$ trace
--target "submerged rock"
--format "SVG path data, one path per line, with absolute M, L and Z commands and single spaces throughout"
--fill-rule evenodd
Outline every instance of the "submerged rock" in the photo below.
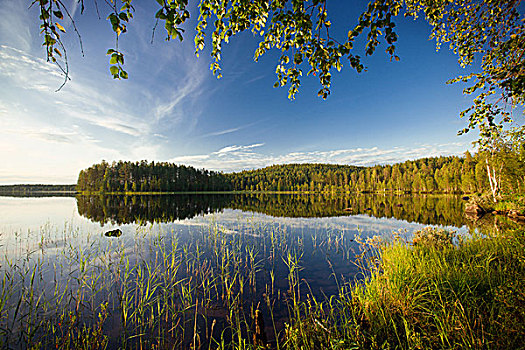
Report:
M 115 229 L 113 230 L 107 231 L 104 235 L 108 237 L 120 237 L 122 235 L 122 231 L 119 229 Z
M 486 212 L 487 211 L 478 204 L 468 204 L 470 205 L 466 205 L 465 210 L 466 214 L 470 215 L 471 216 L 483 216 Z

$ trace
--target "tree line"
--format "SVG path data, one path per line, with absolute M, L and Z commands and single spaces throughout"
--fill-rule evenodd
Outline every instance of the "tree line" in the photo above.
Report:
M 80 172 L 77 184 L 77 190 L 81 192 L 117 192 L 121 193 L 130 192 L 174 192 L 197 191 L 227 191 L 231 189 L 230 184 L 225 176 L 220 173 L 203 169 L 196 169 L 190 166 L 178 165 L 166 162 L 148 162 L 144 160 L 139 162 L 120 161 L 110 164 L 104 161 Z
M 76 189 L 74 184 L 55 185 L 43 184 L 16 184 L 12 185 L 0 185 L 0 195 L 9 196 L 41 196 L 47 194 L 52 194 L 56 196 L 61 194 L 66 195 L 73 193 L 75 193 Z
M 378 192 L 383 191 L 425 193 L 484 193 L 490 189 L 486 166 L 489 155 L 484 152 L 480 152 L 474 155 L 466 151 L 464 157 L 452 156 L 447 156 L 417 159 L 391 165 L 377 165 L 369 167 L 346 166 L 322 164 L 300 164 L 276 165 L 261 169 L 228 174 L 234 190 L 265 191 L 286 191 L 346 193 L 353 192 Z M 499 176 L 503 192 L 508 193 L 523 193 L 525 181 L 525 163 L 516 161 L 500 163 Z M 508 154 L 506 158 L 518 160 L 517 155 Z
M 114 162 L 110 164 L 104 161 L 80 172 L 77 187 L 78 191 L 107 193 L 112 192 L 174 192 L 197 191 L 233 191 L 335 193 L 397 192 L 414 193 L 483 193 L 491 191 L 487 164 L 494 164 L 493 159 L 494 155 L 486 152 L 479 152 L 473 155 L 467 151 L 463 157 L 446 156 L 416 159 L 390 165 L 378 165 L 367 167 L 327 164 L 296 164 L 274 165 L 260 169 L 237 172 L 227 174 L 170 163 L 140 162 Z M 521 155 L 511 153 L 497 157 L 508 161 L 498 162 L 497 177 L 502 193 L 511 194 L 525 192 L 525 162 L 519 161 Z M 494 174 L 494 165 L 489 169 Z

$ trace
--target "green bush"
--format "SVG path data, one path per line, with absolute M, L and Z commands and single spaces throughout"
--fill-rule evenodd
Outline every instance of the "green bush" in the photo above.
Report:
M 416 246 L 423 246 L 440 248 L 448 246 L 453 244 L 453 240 L 455 236 L 453 231 L 443 229 L 439 229 L 431 227 L 426 227 L 421 230 L 414 232 L 413 243 Z

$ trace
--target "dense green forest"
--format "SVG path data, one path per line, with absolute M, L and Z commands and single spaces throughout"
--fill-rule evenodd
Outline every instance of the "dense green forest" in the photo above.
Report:
M 126 162 L 122 161 L 110 163 L 104 161 L 80 172 L 77 184 L 77 191 L 98 192 L 171 192 L 200 191 L 226 191 L 232 189 L 226 177 L 220 173 L 171 163 L 159 163 L 143 161 L 139 162 Z
M 487 192 L 489 185 L 484 155 L 480 154 L 473 156 L 467 151 L 464 157 L 451 156 L 445 157 L 424 158 L 391 165 L 378 165 L 371 167 L 360 167 L 314 164 L 303 164 L 277 165 L 261 169 L 230 174 L 233 190 L 273 191 L 345 192 L 365 192 L 394 191 L 424 193 L 464 193 Z M 523 181 L 512 181 L 513 177 L 509 176 L 506 182 L 508 191 L 523 190 Z M 523 178 L 524 169 L 522 165 L 521 173 Z
M 275 165 L 260 169 L 226 174 L 169 163 L 128 162 L 100 163 L 80 172 L 77 189 L 81 191 L 96 192 L 174 192 L 197 191 L 258 191 L 328 193 L 389 192 L 434 193 L 482 193 L 491 191 L 487 173 L 487 165 L 490 155 L 481 152 L 473 156 L 467 151 L 463 157 L 453 156 L 426 158 L 388 165 L 379 165 L 368 167 L 326 164 L 295 164 Z M 497 180 L 501 191 L 508 194 L 523 192 L 525 184 L 525 164 L 511 154 L 498 168 Z

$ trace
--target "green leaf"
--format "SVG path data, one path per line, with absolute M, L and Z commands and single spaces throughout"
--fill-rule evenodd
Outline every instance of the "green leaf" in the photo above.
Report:
M 119 70 L 117 66 L 111 66 L 110 68 L 110 72 L 114 77 L 117 76 L 118 76 L 118 74 Z
M 53 11 L 54 16 L 60 19 L 63 19 L 63 15 L 61 11 L 59 10 L 55 10 L 57 11 Z

